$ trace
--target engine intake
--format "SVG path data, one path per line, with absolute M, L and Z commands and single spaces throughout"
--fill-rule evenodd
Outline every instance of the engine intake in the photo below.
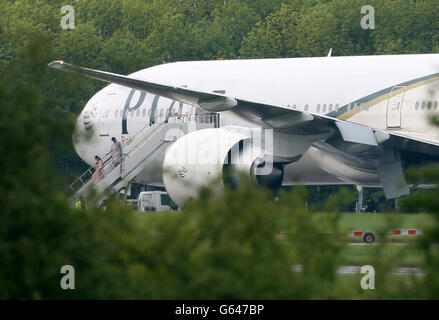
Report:
M 263 158 L 267 158 L 263 150 L 254 142 L 250 131 L 242 128 L 226 127 L 228 128 L 207 129 L 196 131 L 183 136 L 170 146 L 165 155 L 163 166 L 163 180 L 167 191 L 175 203 L 182 207 L 186 199 L 198 197 L 200 188 L 208 186 L 215 192 L 222 192 L 226 183 L 234 187 L 238 186 L 241 173 L 255 177 L 255 182 L 270 188 L 278 188 L 282 184 L 283 174 L 283 166 L 279 164 L 273 164 Z

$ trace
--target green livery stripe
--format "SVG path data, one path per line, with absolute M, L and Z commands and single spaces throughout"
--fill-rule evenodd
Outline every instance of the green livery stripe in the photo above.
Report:
M 398 95 L 406 90 L 410 90 L 424 85 L 435 81 L 439 80 L 439 73 L 435 73 L 430 75 L 419 78 L 402 83 L 379 91 L 359 99 L 350 103 L 351 107 L 352 106 L 351 110 L 348 110 L 348 105 L 340 107 L 338 111 L 333 111 L 326 115 L 336 118 L 343 120 L 346 120 L 359 113 L 365 110 L 365 108 L 359 108 L 363 104 L 368 104 L 370 109 L 373 107 L 392 96 Z M 402 87 L 393 91 L 391 90 L 396 87 Z M 355 106 L 357 108 L 352 108 Z

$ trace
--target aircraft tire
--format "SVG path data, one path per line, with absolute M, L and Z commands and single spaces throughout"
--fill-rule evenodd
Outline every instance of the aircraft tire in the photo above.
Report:
M 369 232 L 364 235 L 363 239 L 365 243 L 371 243 L 375 242 L 375 236 L 374 234 Z

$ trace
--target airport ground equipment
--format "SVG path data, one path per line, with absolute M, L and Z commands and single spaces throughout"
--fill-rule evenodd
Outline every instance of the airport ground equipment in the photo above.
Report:
M 424 234 L 424 231 L 419 229 L 395 229 L 388 232 L 376 231 L 372 232 L 368 231 L 365 232 L 361 230 L 358 230 L 346 232 L 342 232 L 341 234 L 350 238 L 363 238 L 364 243 L 371 243 L 375 242 L 376 236 L 378 234 L 382 234 L 384 233 L 388 235 L 395 236 L 413 236 L 420 235 Z M 280 236 L 289 234 L 288 232 L 276 231 L 275 234 Z M 335 234 L 330 232 L 326 232 L 325 235 Z
M 168 194 L 164 191 L 159 191 L 146 191 L 140 192 L 137 202 L 137 209 L 139 212 L 154 211 L 164 211 L 177 210 L 178 208 L 176 204 L 172 201 Z
M 371 243 L 375 242 L 376 236 L 378 234 L 385 233 L 383 232 L 379 231 L 369 232 L 364 232 L 360 230 L 355 230 L 357 231 L 352 231 L 347 234 L 348 237 L 356 238 L 357 237 L 363 237 L 363 241 L 366 243 Z M 395 229 L 386 233 L 387 235 L 398 236 L 408 236 L 421 235 L 424 233 L 423 230 L 415 229 Z

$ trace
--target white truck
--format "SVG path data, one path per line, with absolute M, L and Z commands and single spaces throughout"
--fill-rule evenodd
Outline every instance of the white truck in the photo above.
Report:
M 140 193 L 137 202 L 137 208 L 139 212 L 152 211 L 163 211 L 178 210 L 178 206 L 172 201 L 168 194 L 164 191 L 144 191 Z

